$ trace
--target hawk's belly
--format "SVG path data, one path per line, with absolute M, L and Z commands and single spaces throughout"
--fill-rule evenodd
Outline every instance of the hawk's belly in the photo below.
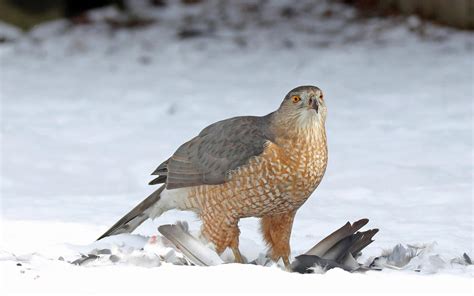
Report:
M 249 163 L 230 173 L 227 183 L 219 185 L 207 185 L 195 187 L 189 192 L 189 206 L 199 211 L 203 215 L 224 215 L 238 218 L 247 217 L 260 217 L 265 215 L 282 213 L 298 209 L 307 199 L 319 184 L 324 174 L 327 163 L 327 151 L 325 135 L 319 138 L 312 138 L 308 141 L 284 142 L 278 145 L 271 143 L 266 147 L 262 155 L 250 159 Z

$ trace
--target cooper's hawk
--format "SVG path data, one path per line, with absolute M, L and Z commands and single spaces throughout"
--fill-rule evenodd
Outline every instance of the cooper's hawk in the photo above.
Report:
M 150 184 L 164 184 L 119 221 L 99 238 L 126 232 L 131 232 L 147 219 L 157 217 L 169 209 L 191 210 L 197 213 L 202 221 L 202 235 L 214 244 L 217 252 L 221 253 L 229 246 L 232 250 L 238 263 L 242 261 L 238 246 L 240 232 L 238 226 L 239 219 L 247 217 L 260 217 L 263 236 L 270 249 L 270 257 L 276 261 L 282 258 L 286 266 L 289 266 L 290 247 L 289 242 L 293 221 L 296 212 L 318 186 L 325 172 L 328 157 L 326 141 L 325 122 L 327 110 L 321 90 L 314 86 L 300 86 L 290 91 L 277 110 L 263 117 L 248 116 L 232 118 L 217 122 L 205 128 L 194 138 L 180 146 L 174 154 L 152 173 L 157 176 Z

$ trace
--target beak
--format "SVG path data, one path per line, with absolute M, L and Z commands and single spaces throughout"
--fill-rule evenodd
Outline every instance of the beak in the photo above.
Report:
M 319 105 L 318 100 L 313 98 L 314 99 L 310 99 L 309 103 L 310 103 L 309 109 L 313 109 L 317 112 L 315 113 L 318 113 L 319 107 Z

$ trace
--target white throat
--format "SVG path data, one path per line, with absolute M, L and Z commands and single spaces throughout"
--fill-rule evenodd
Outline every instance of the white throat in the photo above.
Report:
M 316 112 L 313 110 L 306 110 L 302 112 L 301 112 L 298 117 L 297 116 L 296 123 L 297 129 L 300 129 L 302 132 L 307 133 L 311 133 L 324 129 L 324 121 L 321 115 Z

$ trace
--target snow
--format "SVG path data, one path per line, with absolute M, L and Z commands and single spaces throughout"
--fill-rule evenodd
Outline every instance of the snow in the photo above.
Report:
M 133 294 L 157 291 L 161 294 L 184 293 L 205 293 L 220 294 L 224 291 L 230 291 L 236 294 L 244 294 L 258 295 L 275 292 L 286 294 L 313 293 L 330 293 L 335 291 L 343 293 L 352 293 L 357 290 L 369 294 L 381 294 L 381 289 L 393 293 L 406 293 L 419 294 L 434 291 L 441 294 L 456 294 L 466 292 L 469 285 L 464 278 L 447 275 L 420 276 L 396 273 L 388 274 L 380 274 L 376 273 L 369 276 L 358 274 L 352 274 L 339 270 L 332 270 L 323 275 L 304 275 L 287 273 L 278 269 L 249 265 L 244 268 L 233 264 L 216 266 L 211 268 L 165 265 L 151 269 L 140 267 L 130 267 L 123 269 L 112 266 L 98 268 L 76 267 L 66 263 L 58 264 L 43 262 L 42 267 L 46 276 L 37 280 L 24 279 L 32 276 L 27 274 L 20 276 L 14 272 L 6 275 L 9 284 L 18 285 L 17 292 L 35 293 L 39 291 L 47 291 L 51 293 L 61 293 L 73 291 L 77 293 L 124 293 Z M 88 281 L 78 281 L 84 278 Z M 68 276 L 64 277 L 65 272 Z
M 365 217 L 371 218 L 369 227 L 380 228 L 374 243 L 364 251 L 363 258 L 376 256 L 398 244 L 436 243 L 436 250 L 443 258 L 450 259 L 466 253 L 474 256 L 472 183 L 473 163 L 473 72 L 472 33 L 438 27 L 415 19 L 359 19 L 352 9 L 337 4 L 297 1 L 289 13 L 287 1 L 273 1 L 260 10 L 254 1 L 236 1 L 224 8 L 215 1 L 184 8 L 176 2 L 163 9 L 150 9 L 138 0 L 135 11 L 157 21 L 149 26 L 130 29 L 111 28 L 106 19 L 118 15 L 111 7 L 93 12 L 94 24 L 74 27 L 62 20 L 44 24 L 25 34 L 1 23 L 0 32 L 10 32 L 8 42 L 0 43 L 1 153 L 1 232 L 0 251 L 1 293 L 117 293 L 154 292 L 157 286 L 163 292 L 219 292 L 231 286 L 234 292 L 381 292 L 438 293 L 472 292 L 473 266 L 444 269 L 433 275 L 418 275 L 411 271 L 385 271 L 354 275 L 334 269 L 323 275 L 295 275 L 273 268 L 230 264 L 210 268 L 163 265 L 158 267 L 122 266 L 78 267 L 56 259 L 61 256 L 78 256 L 78 248 L 89 245 L 113 223 L 152 191 L 146 184 L 150 179 L 149 174 L 181 144 L 212 122 L 236 115 L 263 115 L 276 109 L 286 92 L 297 85 L 314 84 L 324 91 L 329 113 L 327 124 L 330 160 L 323 182 L 297 214 L 291 241 L 293 255 L 301 254 L 343 223 Z M 246 219 L 240 222 L 242 253 L 251 260 L 266 249 L 259 236 L 257 219 Z M 136 231 L 138 243 L 157 233 L 156 226 L 186 219 L 194 231 L 199 229 L 198 219 L 190 213 L 170 212 L 154 221 L 148 221 Z M 182 39 L 184 22 L 190 23 L 201 36 Z M 10 254 L 29 256 L 26 264 L 20 268 Z M 132 238 L 125 243 L 135 246 Z

